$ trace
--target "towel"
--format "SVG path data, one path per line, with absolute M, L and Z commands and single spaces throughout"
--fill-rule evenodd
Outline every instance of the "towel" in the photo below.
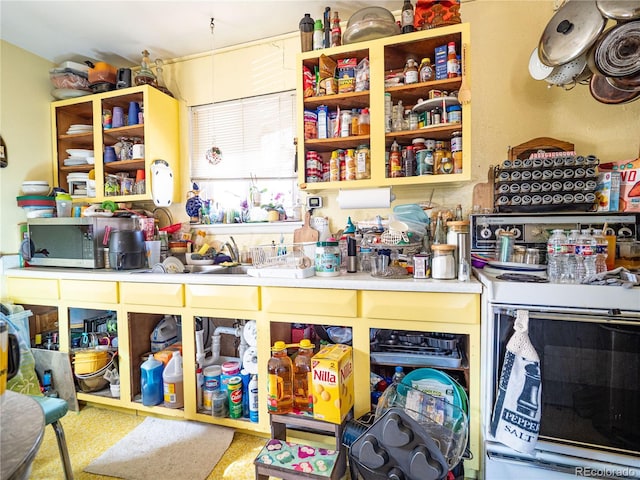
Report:
M 537 440 L 540 427 L 541 407 L 541 394 L 542 390 L 539 357 L 530 341 L 528 334 L 528 318 L 529 312 L 525 310 L 517 310 L 514 332 L 507 345 L 505 357 L 498 387 L 498 392 L 491 423 L 491 432 L 496 440 L 519 452 L 530 453 L 534 450 Z

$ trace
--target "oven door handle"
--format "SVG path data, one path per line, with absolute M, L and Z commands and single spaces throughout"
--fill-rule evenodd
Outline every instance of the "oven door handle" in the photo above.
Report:
M 546 309 L 542 307 L 497 304 L 493 304 L 493 312 L 513 316 L 515 317 L 517 310 L 527 310 L 529 313 L 529 319 L 549 320 L 572 321 L 591 323 L 605 323 L 613 325 L 633 325 L 637 326 L 640 319 L 640 313 L 633 311 L 613 311 L 589 309 L 571 308 L 552 308 Z

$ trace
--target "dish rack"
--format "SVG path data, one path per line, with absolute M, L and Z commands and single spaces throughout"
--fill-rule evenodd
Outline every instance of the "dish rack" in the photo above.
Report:
M 313 266 L 313 261 L 315 250 L 315 242 L 300 243 L 261 245 L 250 247 L 250 251 L 253 267 L 260 269 L 267 268 L 292 269 L 305 269 Z

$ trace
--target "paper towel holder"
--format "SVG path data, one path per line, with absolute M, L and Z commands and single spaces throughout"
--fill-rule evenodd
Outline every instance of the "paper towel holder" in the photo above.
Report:
M 339 190 L 336 199 L 341 209 L 352 209 L 356 208 L 360 209 L 375 208 L 390 208 L 391 203 L 397 198 L 390 187 L 379 187 L 377 188 Z

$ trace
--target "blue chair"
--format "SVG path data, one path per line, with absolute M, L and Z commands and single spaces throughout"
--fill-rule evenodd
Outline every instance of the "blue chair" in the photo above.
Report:
M 73 480 L 73 472 L 66 443 L 64 431 L 62 426 L 59 420 L 66 415 L 69 406 L 65 400 L 58 398 L 42 396 L 32 396 L 39 404 L 44 412 L 45 420 L 45 425 L 51 425 L 55 432 L 59 451 L 62 462 L 66 480 Z

